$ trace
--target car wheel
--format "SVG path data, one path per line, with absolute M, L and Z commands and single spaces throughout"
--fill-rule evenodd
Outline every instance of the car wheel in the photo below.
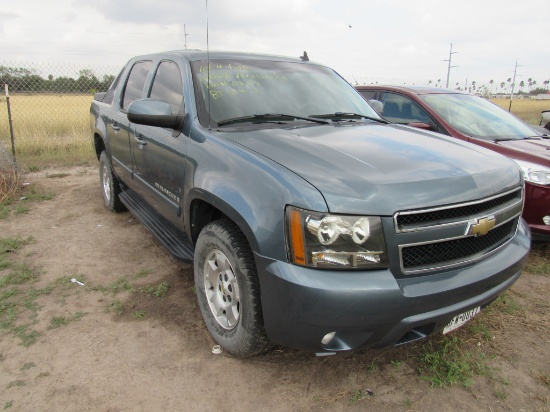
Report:
M 126 209 L 118 195 L 122 192 L 118 181 L 113 174 L 110 161 L 105 151 L 103 151 L 100 156 L 99 163 L 99 172 L 104 204 L 107 209 L 114 212 L 119 212 Z
M 246 357 L 254 355 L 268 348 L 269 344 L 264 330 L 260 296 L 260 289 L 252 252 L 245 237 L 235 224 L 228 220 L 218 220 L 206 225 L 199 235 L 195 249 L 194 268 L 194 278 L 200 309 L 208 329 L 213 338 L 224 350 L 237 357 Z

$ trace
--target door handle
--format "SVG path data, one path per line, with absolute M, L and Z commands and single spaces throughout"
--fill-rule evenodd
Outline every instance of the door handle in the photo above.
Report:
M 115 123 L 116 124 L 111 124 L 112 129 L 116 131 L 120 130 L 120 127 Z
M 139 135 L 135 135 L 133 136 L 135 140 L 136 140 L 138 144 L 142 145 L 146 145 L 148 143 L 146 142 L 140 138 L 144 136 L 140 134 Z

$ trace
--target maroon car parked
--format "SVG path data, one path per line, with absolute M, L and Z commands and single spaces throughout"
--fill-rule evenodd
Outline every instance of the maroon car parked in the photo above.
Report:
M 382 115 L 391 122 L 412 126 L 441 133 L 473 143 L 496 151 L 514 160 L 523 172 L 525 180 L 525 204 L 523 216 L 531 228 L 534 240 L 550 240 L 550 136 L 545 135 L 494 104 L 481 97 L 457 91 L 438 88 L 369 85 L 355 87 L 371 104 Z

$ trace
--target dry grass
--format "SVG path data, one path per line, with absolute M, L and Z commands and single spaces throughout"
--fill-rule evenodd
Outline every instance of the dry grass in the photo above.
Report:
M 0 206 L 15 196 L 19 187 L 19 179 L 14 168 L 8 168 L 0 167 Z
M 15 139 L 16 152 L 18 161 L 29 166 L 37 165 L 42 166 L 52 164 L 81 164 L 90 162 L 93 158 L 93 152 L 89 128 L 89 110 L 93 96 L 87 95 L 11 95 L 10 100 Z M 0 137 L 6 144 L 10 136 L 6 101 L 4 97 L 0 103 Z
M 511 112 L 521 119 L 530 124 L 534 125 L 538 125 L 541 118 L 541 111 L 550 109 L 550 100 L 513 99 L 511 107 Z M 510 105 L 510 100 L 508 99 L 499 98 L 490 100 L 508 112 Z

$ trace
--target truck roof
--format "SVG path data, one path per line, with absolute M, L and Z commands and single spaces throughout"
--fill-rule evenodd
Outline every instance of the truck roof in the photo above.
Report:
M 219 51 L 193 50 L 185 49 L 187 50 L 177 50 L 160 52 L 138 56 L 133 58 L 132 60 L 150 58 L 166 57 L 170 56 L 173 58 L 178 57 L 182 57 L 190 61 L 204 60 L 209 59 L 213 60 L 220 59 L 259 60 L 282 61 L 304 63 L 310 63 L 309 61 L 305 62 L 298 57 L 296 58 L 290 58 L 285 56 L 266 54 L 253 53 L 229 51 Z

